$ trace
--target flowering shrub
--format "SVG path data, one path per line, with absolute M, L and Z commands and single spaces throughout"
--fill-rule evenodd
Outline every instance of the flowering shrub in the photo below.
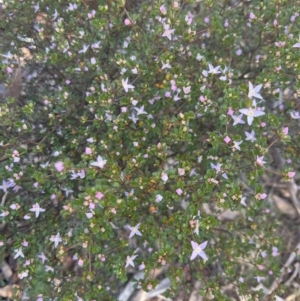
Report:
M 232 284 L 238 294 L 258 298 L 266 293 L 262 290 L 250 290 L 262 281 L 268 287 L 281 275 L 279 255 L 295 250 L 285 250 L 278 236 L 276 220 L 270 206 L 270 186 L 263 185 L 263 174 L 274 180 L 294 181 L 299 149 L 298 127 L 299 111 L 299 26 L 298 1 L 126 1 L 40 1 L 32 4 L 27 1 L 3 0 L 1 6 L 2 99 L 0 105 L 1 127 L 1 225 L 0 250 L 2 256 L 12 254 L 18 262 L 18 277 L 22 279 L 24 291 L 30 299 L 59 300 L 115 300 L 121 284 L 127 281 L 128 272 L 143 271 L 143 278 L 136 281 L 136 286 L 150 292 L 160 281 L 150 276 L 153 270 L 168 267 L 165 272 L 172 284 L 163 295 L 172 297 L 180 290 L 191 292 L 196 281 L 200 281 L 199 294 L 219 300 L 227 300 L 221 287 Z M 281 287 L 275 287 L 267 293 L 281 295 Z M 281 155 L 273 155 L 280 149 Z

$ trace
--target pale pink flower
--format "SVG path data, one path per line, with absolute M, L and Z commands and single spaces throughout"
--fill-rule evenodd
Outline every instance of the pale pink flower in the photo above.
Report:
M 160 10 L 161 14 L 165 15 L 167 12 L 166 8 L 163 4 L 160 8 Z
M 249 16 L 250 20 L 252 20 L 256 17 L 252 11 Z
M 227 116 L 228 115 L 232 116 L 234 114 L 234 110 L 230 107 L 227 112 Z
M 60 172 L 64 170 L 64 163 L 61 161 L 57 162 L 54 164 L 54 165 L 57 171 Z
M 162 171 L 161 178 L 165 183 L 168 179 L 168 175 L 164 172 L 163 173 Z
M 129 19 L 125 19 L 124 22 L 125 25 L 128 26 L 132 23 L 131 22 Z
M 104 194 L 98 191 L 97 193 L 96 191 L 95 197 L 99 200 L 101 200 L 104 196 Z
M 173 7 L 175 8 L 179 8 L 179 3 L 177 1 L 173 3 Z
M 282 130 L 282 134 L 285 136 L 289 134 L 288 133 L 289 128 L 288 127 L 284 127 Z
M 272 247 L 272 255 L 273 257 L 277 257 L 279 255 L 278 250 L 278 248 L 276 247 Z
M 261 195 L 260 193 L 260 199 L 262 200 L 266 198 L 267 196 L 267 194 L 266 193 L 262 193 Z
M 22 244 L 25 248 L 26 247 L 30 244 L 25 240 L 22 242 Z
M 179 176 L 183 176 L 185 174 L 185 170 L 182 168 L 178 168 L 178 174 Z
M 183 193 L 182 189 L 178 188 L 177 190 L 176 188 L 176 192 L 179 196 L 180 195 Z
M 92 149 L 88 147 L 85 148 L 85 153 L 88 155 L 92 154 Z
M 232 140 L 227 136 L 226 136 L 223 141 L 227 144 Z

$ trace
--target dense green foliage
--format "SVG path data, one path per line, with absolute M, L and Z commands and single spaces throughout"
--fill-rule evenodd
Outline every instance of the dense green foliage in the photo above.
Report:
M 261 177 L 264 173 L 290 181 L 299 163 L 298 110 L 299 102 L 299 17 L 296 13 L 299 1 L 260 0 L 246 1 L 127 1 L 123 0 L 90 2 L 96 9 L 79 0 L 71 2 L 43 0 L 38 3 L 17 0 L 3 1 L 1 11 L 1 82 L 5 83 L 5 92 L 0 104 L 1 180 L 1 255 L 13 253 L 19 262 L 19 274 L 32 301 L 41 293 L 45 300 L 74 300 L 74 294 L 88 300 L 114 300 L 120 282 L 126 282 L 127 272 L 144 264 L 145 277 L 139 284 L 147 291 L 156 286 L 159 280 L 148 277 L 151 269 L 169 266 L 166 272 L 173 284 L 165 294 L 171 296 L 183 287 L 188 292 L 197 278 L 201 283 L 201 295 L 213 294 L 217 300 L 227 300 L 220 290 L 221 285 L 234 283 L 240 295 L 261 294 L 249 290 L 249 286 L 255 286 L 262 276 L 269 285 L 281 273 L 274 247 L 280 254 L 282 246 L 276 230 L 276 221 L 269 212 L 268 187 L 262 187 Z M 284 162 L 281 167 L 269 151 L 274 147 L 281 149 Z M 230 220 L 222 217 L 227 209 L 238 212 L 238 218 Z M 18 93 L 21 72 L 23 93 Z M 196 246 L 208 241 L 204 251 Z M 66 268 L 68 260 L 77 268 Z M 247 262 L 247 268 L 241 268 L 241 262 Z M 187 281 L 187 274 L 191 275 L 193 281 Z

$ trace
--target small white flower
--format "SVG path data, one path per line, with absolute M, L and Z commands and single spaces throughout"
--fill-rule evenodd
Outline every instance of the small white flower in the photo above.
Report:
M 103 168 L 107 161 L 108 160 L 104 160 L 100 155 L 99 157 L 98 155 L 97 160 L 98 161 L 90 163 L 90 165 L 101 168 Z
M 91 212 L 87 213 L 86 214 L 87 218 L 89 219 L 93 217 L 93 213 Z
M 122 84 L 125 91 L 127 93 L 129 89 L 133 89 L 136 87 L 132 86 L 134 85 L 128 84 L 128 78 L 125 79 L 127 80 L 122 79 Z
M 131 117 L 127 117 L 133 121 L 133 123 L 135 123 L 139 120 L 138 116 L 137 118 L 133 112 L 131 115 Z
M 156 194 L 156 197 L 155 201 L 157 202 L 161 202 L 163 198 L 163 195 L 162 197 L 159 193 L 157 196 Z
M 206 254 L 203 250 L 205 249 L 207 245 L 207 241 L 206 241 L 201 244 L 199 244 L 193 241 L 191 241 L 191 243 L 193 250 L 192 254 L 190 258 L 190 260 L 192 260 L 199 256 L 205 260 L 206 262 L 208 259 L 208 258 Z
M 144 109 L 144 105 L 142 105 L 141 108 L 135 108 L 137 107 L 133 108 L 137 111 L 137 115 L 147 114 L 146 110 L 145 112 Z
M 161 178 L 165 183 L 168 179 L 168 175 L 164 172 L 163 173 L 162 171 Z
M 15 255 L 14 258 L 15 259 L 19 257 L 25 258 L 24 257 L 24 255 L 22 251 L 22 248 L 18 248 L 20 249 L 16 249 L 13 251 L 17 253 Z
M 198 61 L 202 60 L 204 56 L 203 56 L 198 53 L 196 57 L 196 58 Z
M 38 218 L 38 217 L 40 213 L 40 212 L 44 212 L 46 210 L 42 208 L 41 208 L 38 203 L 37 203 L 33 205 L 32 209 L 29 210 L 36 213 L 35 214 L 36 218 Z
M 126 261 L 125 269 L 126 268 L 129 266 L 135 267 L 133 266 L 135 266 L 133 260 L 134 262 L 134 260 L 137 256 L 138 255 L 134 255 L 130 256 L 127 256 Z
M 18 274 L 19 278 L 22 279 L 28 276 L 28 270 L 23 271 L 22 273 Z
M 249 89 L 248 96 L 251 100 L 254 96 L 256 98 L 263 99 L 259 92 L 261 90 L 262 86 L 262 84 L 259 85 L 255 87 L 254 88 L 251 82 L 249 82 Z
M 88 51 L 89 45 L 85 45 L 84 43 L 83 48 L 83 49 L 77 52 L 80 53 L 86 53 L 87 49 Z
M 169 24 L 165 24 L 164 26 L 164 30 L 165 30 L 162 36 L 165 37 L 167 37 L 170 41 L 172 38 L 172 36 L 171 36 L 174 32 L 175 30 L 174 29 L 170 29 L 170 25 Z
M 241 109 L 238 111 L 247 116 L 247 121 L 248 125 L 251 125 L 254 119 L 254 117 L 258 117 L 266 114 L 262 111 L 258 110 L 255 108 L 250 108 L 246 109 Z
M 128 227 L 131 231 L 129 237 L 130 238 L 131 238 L 135 235 L 142 236 L 141 232 L 138 230 L 138 229 L 140 225 L 140 223 L 137 224 L 137 225 L 133 227 L 129 226 Z
M 293 119 L 300 119 L 300 112 L 298 111 L 291 111 L 290 114 Z
M 55 235 L 57 236 L 51 236 L 50 241 L 53 242 L 54 242 L 54 245 L 56 249 L 58 245 L 61 241 L 62 243 L 62 237 L 61 239 L 60 234 L 59 232 Z
M 221 73 L 221 71 L 219 70 L 221 66 L 213 67 L 213 65 L 209 64 L 209 69 L 208 73 L 217 74 Z

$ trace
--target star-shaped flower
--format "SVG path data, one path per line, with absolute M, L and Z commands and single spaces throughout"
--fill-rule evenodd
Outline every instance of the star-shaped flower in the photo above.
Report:
M 90 163 L 90 165 L 101 168 L 103 168 L 107 161 L 108 160 L 104 160 L 100 155 L 99 157 L 98 155 L 97 160 L 98 161 Z
M 192 260 L 199 256 L 205 260 L 205 261 L 209 259 L 208 258 L 206 254 L 203 250 L 205 249 L 207 245 L 207 241 L 202 243 L 203 244 L 199 244 L 193 241 L 191 241 L 191 243 L 193 250 L 192 254 L 190 258 L 190 260 Z
M 144 110 L 144 105 L 142 105 L 141 108 L 136 108 L 138 107 L 133 108 L 137 111 L 137 115 L 145 114 L 149 114 L 145 111 Z
M 247 116 L 247 122 L 249 126 L 251 125 L 254 119 L 254 117 L 258 117 L 266 114 L 263 111 L 259 110 L 258 110 L 255 108 L 248 108 L 246 109 L 241 109 L 238 111 Z
M 216 164 L 218 165 L 216 165 L 212 163 L 210 163 L 211 167 L 216 170 L 216 173 L 218 173 L 222 170 L 221 169 L 222 164 L 218 163 Z
M 54 268 L 50 267 L 51 266 L 46 266 L 46 269 L 45 267 L 46 272 L 51 271 L 49 272 L 54 272 Z
M 44 255 L 43 251 L 42 253 L 38 255 L 38 259 L 39 257 L 41 259 L 43 264 L 44 264 L 47 259 L 48 261 L 48 258 Z
M 83 49 L 77 52 L 80 53 L 86 53 L 89 47 L 89 45 L 85 45 L 84 43 L 83 48 Z
M 53 21 L 57 18 L 58 14 L 57 10 L 55 9 L 55 10 L 54 14 L 52 14 L 53 20 L 52 18 Z
M 134 85 L 128 84 L 128 78 L 125 79 L 127 80 L 122 79 L 122 84 L 125 91 L 127 93 L 129 89 L 133 89 L 136 87 L 132 86 Z
M 71 189 L 65 188 L 62 188 L 63 192 L 64 190 L 67 198 L 69 194 L 75 192 Z
M 232 149 L 234 150 L 238 149 L 236 150 L 241 150 L 240 146 L 239 145 L 244 141 L 238 141 L 240 142 L 234 141 L 233 140 L 233 144 Z
M 209 64 L 209 69 L 208 73 L 217 74 L 221 73 L 221 71 L 219 70 L 221 66 L 213 67 L 213 65 Z
M 69 3 L 69 8 L 68 6 L 67 11 L 73 11 L 77 9 L 78 8 L 76 4 Z
M 2 180 L 2 185 L 0 185 L 0 189 L 3 190 L 4 193 L 6 193 L 8 188 L 9 188 L 9 186 L 5 180 Z
M 42 208 L 41 208 L 37 202 L 36 204 L 34 204 L 32 208 L 30 210 L 31 212 L 35 212 L 36 219 L 37 217 L 38 219 L 38 217 L 40 213 L 40 212 L 44 212 L 46 210 Z
M 130 238 L 131 238 L 135 235 L 142 236 L 141 232 L 138 230 L 138 229 L 140 225 L 140 223 L 137 224 L 137 225 L 133 227 L 129 226 L 128 226 L 131 231 L 129 237 Z
M 134 189 L 130 189 L 132 190 L 129 192 L 124 191 L 126 192 L 124 192 L 126 197 L 129 198 L 127 197 L 132 197 L 134 194 Z
M 298 111 L 291 111 L 290 114 L 293 119 L 300 119 L 300 112 Z
M 139 120 L 138 116 L 137 118 L 133 112 L 131 115 L 131 117 L 127 117 L 133 121 L 133 123 L 137 123 L 138 119 Z
M 20 249 L 16 249 L 13 251 L 17 253 L 15 255 L 14 258 L 15 259 L 19 257 L 25 258 L 24 257 L 24 255 L 22 251 L 22 248 L 18 248 Z
M 259 92 L 261 90 L 262 86 L 262 84 L 259 85 L 255 87 L 254 88 L 251 82 L 249 82 L 249 89 L 248 96 L 251 100 L 254 96 L 256 98 L 263 99 Z
M 246 123 L 242 120 L 243 114 L 241 114 L 238 116 L 232 115 L 232 117 L 234 120 L 233 126 L 237 125 L 238 124 L 244 124 Z
M 73 180 L 77 178 L 78 178 L 78 174 L 73 170 L 71 171 L 72 173 L 71 178 L 69 179 Z
M 255 133 L 253 129 L 251 132 L 252 133 L 246 132 L 245 131 L 246 136 L 246 140 L 251 140 L 249 141 L 253 142 L 257 140 L 255 137 Z
M 39 2 L 35 5 L 33 5 L 34 9 L 34 13 L 35 13 L 39 10 L 40 6 L 39 8 Z
M 255 276 L 257 277 L 254 277 L 257 281 L 259 283 L 265 279 L 265 277 Z
M 257 156 L 256 160 L 256 164 L 260 166 L 264 165 L 266 163 L 264 160 L 263 162 L 264 156 Z
M 41 167 L 44 168 L 48 167 L 49 165 L 49 161 L 48 161 L 44 164 L 40 164 Z
M 170 29 L 170 25 L 169 24 L 165 24 L 164 26 L 164 30 L 165 30 L 162 36 L 165 37 L 166 37 L 170 40 L 172 39 L 171 35 L 173 34 L 175 30 L 174 29 Z
M 166 63 L 162 62 L 162 70 L 166 68 L 172 69 L 170 68 L 172 68 L 170 64 L 169 63 L 169 62 Z
M 58 245 L 61 241 L 62 243 L 62 237 L 61 239 L 60 234 L 59 232 L 55 235 L 57 236 L 51 236 L 50 241 L 53 242 L 54 242 L 54 245 L 56 249 Z
M 135 266 L 133 260 L 134 262 L 134 260 L 137 256 L 138 255 L 134 255 L 130 256 L 127 256 L 126 261 L 125 269 L 126 268 L 129 266 L 135 267 L 133 266 Z
M 10 51 L 6 54 L 0 54 L 1 56 L 7 58 L 8 59 L 12 59 L 13 57 L 13 56 Z

